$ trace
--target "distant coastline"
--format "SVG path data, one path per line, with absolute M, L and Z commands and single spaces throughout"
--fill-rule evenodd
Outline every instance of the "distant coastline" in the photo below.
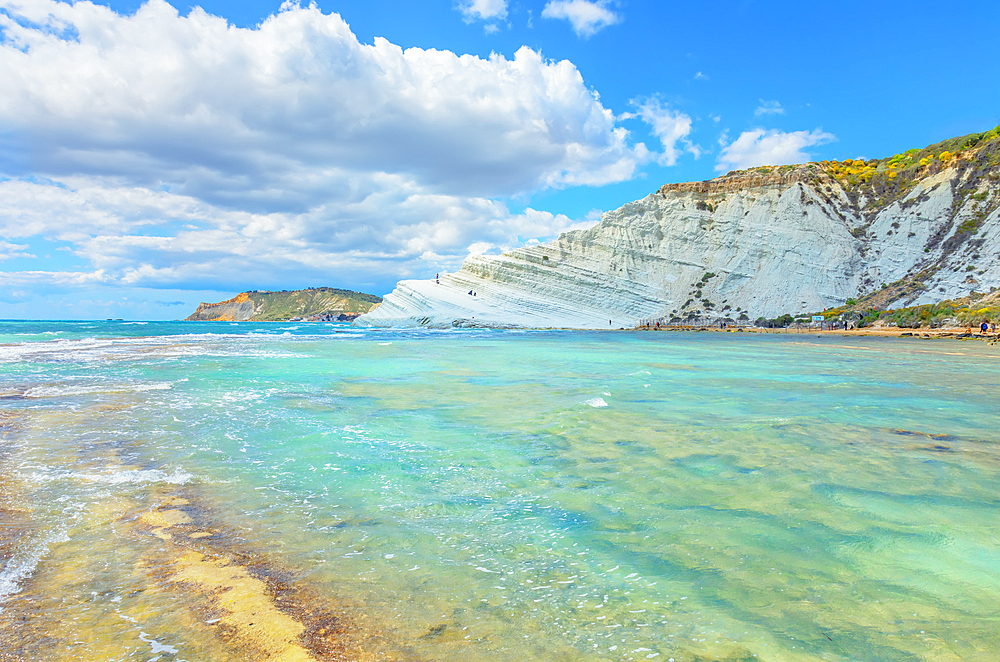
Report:
M 361 315 L 375 309 L 382 301 L 382 297 L 336 288 L 320 287 L 298 290 L 273 292 L 254 290 L 241 293 L 231 299 L 216 303 L 201 303 L 195 312 L 188 316 L 185 321 L 325 321 L 352 321 Z
M 833 329 L 811 328 L 807 326 L 780 328 L 741 327 L 737 328 L 666 326 L 660 328 L 640 326 L 630 330 L 634 331 L 701 332 L 795 335 L 825 337 L 839 336 L 847 338 L 866 337 L 926 339 L 981 340 L 993 345 L 1000 341 L 1000 333 L 989 332 L 984 334 L 978 331 L 978 327 L 951 327 L 930 329 L 926 328 L 910 328 L 882 326 L 846 329 Z

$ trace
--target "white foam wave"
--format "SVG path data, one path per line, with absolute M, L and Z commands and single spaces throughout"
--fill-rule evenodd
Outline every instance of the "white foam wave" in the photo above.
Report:
M 55 386 L 41 386 L 28 389 L 21 395 L 27 398 L 59 397 L 97 393 L 117 393 L 140 392 L 163 390 L 168 390 L 173 387 L 171 382 L 157 382 L 153 383 L 124 385 Z
M 145 632 L 141 632 L 139 638 L 150 645 L 152 654 L 157 655 L 160 653 L 167 653 L 175 656 L 179 651 L 176 647 L 160 643 Z M 159 659 L 154 657 L 153 660 Z
M 190 481 L 193 475 L 178 468 L 169 474 L 161 470 L 136 470 L 130 469 L 113 471 L 106 474 L 79 472 L 35 472 L 28 479 L 38 482 L 50 482 L 62 480 L 80 480 L 95 483 L 111 485 L 149 483 L 163 483 L 179 485 L 183 485 Z
M 12 555 L 0 570 L 0 612 L 4 611 L 2 605 L 10 595 L 17 593 L 20 589 L 20 582 L 31 575 L 39 562 L 49 551 L 49 545 L 59 542 L 67 542 L 69 538 L 65 531 L 60 530 L 51 533 L 48 537 L 30 542 L 23 537 L 19 539 L 18 544 Z
M 83 352 L 88 352 L 109 346 L 111 341 L 99 339 L 73 340 L 67 339 L 56 339 L 42 342 L 32 342 L 4 345 L 0 346 L 0 362 L 15 362 L 34 357 L 42 357 L 49 354 L 61 354 Z
M 58 338 L 46 341 L 0 344 L 0 363 L 13 363 L 26 361 L 85 362 L 118 358 L 123 359 L 188 356 L 247 356 L 257 358 L 303 358 L 301 354 L 285 351 L 278 351 L 269 347 L 255 347 L 253 341 L 293 338 L 297 339 L 324 338 L 329 336 L 294 336 L 286 332 L 282 334 L 221 334 L 215 333 L 183 334 L 129 338 L 94 338 L 72 339 Z M 230 340 L 250 340 L 251 344 L 242 343 L 237 347 L 231 346 Z
M 608 403 L 601 397 L 595 397 L 585 401 L 585 404 L 597 408 L 608 407 Z

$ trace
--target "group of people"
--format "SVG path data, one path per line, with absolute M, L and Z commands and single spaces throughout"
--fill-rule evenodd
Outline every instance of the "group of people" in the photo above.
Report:
M 435 278 L 435 283 L 439 285 L 440 283 L 440 273 L 436 273 Z M 468 295 L 475 297 L 477 297 L 477 293 L 473 290 L 469 290 Z

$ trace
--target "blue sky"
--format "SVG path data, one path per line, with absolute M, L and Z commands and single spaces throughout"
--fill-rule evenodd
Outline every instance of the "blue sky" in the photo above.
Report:
M 94 318 L 171 319 L 186 316 L 200 301 L 221 300 L 247 289 L 292 289 L 323 284 L 385 295 L 397 281 L 457 269 L 469 252 L 497 252 L 594 223 L 601 213 L 643 196 L 667 182 L 707 179 L 744 166 L 885 155 L 1000 125 L 1000 2 L 793 3 L 756 1 L 697 3 L 573 0 L 467 0 L 436 2 L 324 2 L 303 6 L 270 2 L 153 2 L 61 3 L 50 0 L 0 0 L 0 314 L 0 318 Z

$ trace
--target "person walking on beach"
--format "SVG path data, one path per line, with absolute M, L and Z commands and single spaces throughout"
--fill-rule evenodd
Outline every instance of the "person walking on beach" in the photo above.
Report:
M 987 334 L 988 330 L 988 323 L 987 321 L 983 321 L 980 327 L 981 332 L 983 335 Z

